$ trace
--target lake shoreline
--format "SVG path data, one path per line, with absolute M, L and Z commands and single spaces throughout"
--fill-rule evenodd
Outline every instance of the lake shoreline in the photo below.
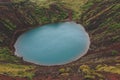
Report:
M 87 41 L 86 45 L 87 43 L 86 50 L 82 51 L 84 52 L 80 54 L 80 56 L 79 54 L 77 58 L 73 58 L 73 60 L 69 62 L 77 61 L 75 60 L 77 60 L 87 53 L 88 50 L 90 45 L 90 39 L 88 34 L 84 28 L 83 27 L 82 28 L 80 24 L 76 24 L 76 23 L 72 21 L 73 22 L 64 22 L 68 24 L 70 23 L 71 24 L 75 24 L 76 26 L 80 26 L 82 31 L 85 31 L 85 35 L 87 36 L 88 43 Z M 19 57 L 23 57 L 24 61 L 30 62 L 34 63 L 33 62 L 36 64 L 40 64 L 33 61 L 30 61 L 26 59 L 22 56 L 19 54 L 18 55 L 18 51 L 15 51 L 15 55 Z M 63 65 L 69 63 L 67 62 L 63 63 L 65 64 L 57 64 L 59 65 Z M 46 65 L 49 66 L 54 66 L 52 65 Z M 43 65 L 45 64 L 41 64 L 39 65 Z M 59 23 L 61 23 L 60 21 Z M 15 47 L 15 46 L 14 45 L 14 47 Z M 82 55 L 81 56 L 81 54 L 82 54 Z

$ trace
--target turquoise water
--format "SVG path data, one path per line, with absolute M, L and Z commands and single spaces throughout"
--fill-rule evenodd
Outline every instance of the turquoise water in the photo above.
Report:
M 76 24 L 75 22 L 63 22 L 59 23 L 50 24 L 42 26 L 41 26 L 26 32 L 19 37 L 16 42 L 15 45 L 16 52 L 14 53 L 18 56 L 23 57 L 24 60 L 30 62 L 37 64 L 44 65 L 59 65 L 68 63 L 74 61 L 78 59 L 83 55 L 86 53 L 89 48 L 90 42 L 89 37 L 87 33 L 84 29 L 80 24 Z

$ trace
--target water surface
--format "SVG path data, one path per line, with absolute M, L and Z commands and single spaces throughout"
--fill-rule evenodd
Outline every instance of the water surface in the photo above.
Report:
M 20 36 L 17 40 L 15 44 L 16 52 L 14 53 L 18 56 L 24 57 L 23 58 L 24 60 L 30 62 L 42 65 L 59 65 L 68 63 L 74 61 L 78 59 L 83 55 L 86 53 L 89 48 L 90 42 L 89 37 L 87 33 L 83 27 L 79 24 L 77 24 L 73 22 L 60 22 L 62 23 L 47 24 L 49 25 L 40 26 L 36 28 L 26 32 Z

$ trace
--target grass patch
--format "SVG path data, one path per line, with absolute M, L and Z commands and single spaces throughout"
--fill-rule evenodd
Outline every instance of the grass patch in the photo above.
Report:
M 4 48 L 0 48 L 0 62 L 15 63 L 20 62 L 20 58 L 17 57 L 11 54 L 13 53 L 6 47 Z
M 34 66 L 18 65 L 16 64 L 0 64 L 0 74 L 2 74 L 12 76 L 25 77 L 27 77 L 31 79 L 34 75 L 34 74 L 31 70 L 35 68 Z
M 21 61 L 20 58 L 16 57 L 17 56 L 12 55 L 11 51 L 6 47 L 4 48 L 0 48 L 0 63 L 1 61 L 0 66 L 0 74 L 6 75 L 8 76 L 12 76 L 16 77 L 14 76 L 21 77 L 26 77 L 30 79 L 32 79 L 32 78 L 34 75 L 33 68 L 34 70 L 35 66 L 27 65 L 17 64 Z M 4 61 L 4 65 L 3 63 Z
M 100 65 L 96 66 L 96 68 L 97 71 L 102 71 L 107 72 L 120 74 L 120 65 L 114 66 L 103 65 Z

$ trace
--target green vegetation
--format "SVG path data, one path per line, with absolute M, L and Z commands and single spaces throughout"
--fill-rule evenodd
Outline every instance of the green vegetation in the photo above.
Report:
M 81 65 L 79 68 L 79 69 L 81 72 L 82 74 L 83 72 L 84 78 L 85 79 L 89 79 L 87 80 L 91 79 L 89 80 L 93 79 L 92 80 L 97 78 L 102 79 L 104 79 L 103 75 L 97 72 L 96 70 L 92 69 L 87 65 Z
M 68 68 L 60 68 L 59 71 L 60 73 L 69 72 L 71 71 L 71 68 L 67 67 Z
M 20 65 L 16 64 L 0 64 L 0 74 L 12 76 L 25 77 L 29 77 L 27 78 L 32 79 L 33 75 L 34 77 L 34 72 L 32 72 L 32 69 L 36 68 L 33 66 Z
M 23 65 L 19 62 L 21 62 L 21 59 L 15 56 L 13 56 L 8 48 L 0 48 L 0 74 L 11 76 L 26 77 L 30 78 L 28 79 L 32 79 L 32 78 L 34 75 L 33 68 L 34 70 L 35 66 L 27 65 Z
M 120 65 L 115 66 L 111 66 L 107 65 L 103 64 L 105 65 L 98 65 L 96 68 L 97 71 L 102 71 L 107 72 L 120 74 Z
M 63 73 L 67 71 L 63 68 L 62 68 L 58 70 L 60 71 L 58 72 Z
M 0 48 L 0 54 L 10 54 L 11 53 L 9 49 L 7 47 L 5 48 Z
M 12 55 L 11 51 L 7 48 L 0 48 L 0 62 L 15 63 L 20 62 L 20 58 L 16 58 L 18 57 Z
M 82 65 L 79 67 L 80 73 L 82 73 L 84 77 L 84 79 L 86 79 L 90 80 L 88 79 L 92 80 L 99 79 L 100 80 L 104 80 L 105 79 L 104 75 L 101 74 L 101 72 L 107 72 L 111 73 L 120 74 L 120 64 L 116 64 L 115 66 L 110 66 L 106 64 L 100 64 L 96 65 L 95 69 L 90 67 L 89 65 Z
M 16 27 L 16 25 L 15 25 L 8 19 L 1 20 L 0 18 L 0 22 L 2 22 L 6 28 L 10 30 L 14 30 Z
M 95 79 L 95 76 L 87 75 L 85 75 L 84 78 L 86 80 L 91 80 Z
M 119 52 L 115 50 L 112 50 L 112 54 L 113 56 L 119 54 Z
M 45 23 L 52 23 L 58 20 L 61 20 L 61 21 L 64 20 L 68 16 L 68 13 L 65 10 L 56 5 L 54 5 L 55 8 L 53 8 L 53 10 L 50 10 L 46 8 L 41 8 L 39 6 L 36 6 L 35 12 L 36 16 L 39 18 L 38 21 L 40 24 L 45 24 Z M 57 14 L 57 12 L 59 13 Z M 52 7 L 51 7 L 52 8 Z M 55 12 L 56 11 L 56 12 Z M 58 15 L 59 14 L 59 15 Z
M 3 38 L 0 34 L 0 45 L 1 45 L 3 41 Z
M 60 68 L 59 71 L 60 75 L 63 76 L 68 76 L 69 74 L 72 70 L 70 67 L 65 67 L 67 68 Z

